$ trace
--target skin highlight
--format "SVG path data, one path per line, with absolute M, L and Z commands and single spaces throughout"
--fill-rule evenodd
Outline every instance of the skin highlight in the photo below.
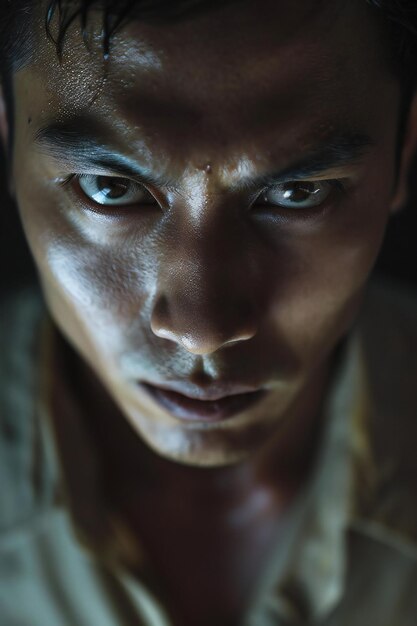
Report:
M 344 10 L 339 18 L 330 11 L 314 18 L 313 34 L 333 20 L 334 35 L 324 45 L 315 37 L 291 35 L 296 18 L 286 2 L 277 44 L 276 29 L 266 30 L 264 18 L 257 17 L 259 41 L 251 45 L 253 8 L 241 13 L 241 22 L 231 41 L 229 23 L 237 13 L 230 7 L 222 11 L 223 32 L 211 44 L 204 35 L 219 18 L 209 15 L 165 29 L 133 24 L 116 40 L 105 91 L 88 107 L 100 82 L 102 65 L 75 40 L 64 64 L 54 63 L 48 44 L 38 62 L 15 75 L 16 121 L 15 162 L 23 172 L 16 193 L 29 242 L 39 267 L 45 294 L 59 327 L 81 353 L 146 441 L 156 450 L 181 462 L 214 465 L 245 458 L 253 436 L 245 435 L 263 423 L 266 438 L 323 366 L 351 323 L 380 245 L 389 213 L 393 182 L 393 150 L 397 125 L 386 121 L 398 119 L 398 87 L 379 59 L 375 32 L 375 55 L 360 63 L 365 51 L 357 47 L 357 59 L 352 59 L 349 36 L 352 19 L 367 34 L 366 52 L 373 24 L 362 6 Z M 73 188 L 57 183 L 71 173 L 71 165 L 38 150 L 32 135 L 52 116 L 59 119 L 88 108 L 103 120 L 113 120 L 106 136 L 98 138 L 149 170 L 177 182 L 175 187 L 154 190 L 165 204 L 112 211 L 108 214 L 93 213 Z M 342 171 L 349 191 L 335 198 L 329 210 L 300 217 L 287 211 L 250 208 L 255 197 L 240 178 L 244 163 L 245 178 L 283 169 L 340 126 L 371 135 L 375 144 L 359 166 Z M 136 380 L 158 383 L 178 379 L 206 385 L 219 380 L 272 390 L 255 411 L 215 428 L 183 428 L 138 393 Z M 175 44 L 180 38 L 202 59 L 197 77 L 192 76 L 193 66 Z M 228 59 L 215 83 L 212 70 L 221 59 Z M 371 78 L 379 95 L 378 115 L 371 97 Z M 44 91 L 45 57 L 53 62 L 48 64 L 48 89 Z M 236 52 L 226 55 L 226 43 Z M 89 174 L 113 174 L 93 169 Z M 341 285 L 340 271 L 348 278 Z M 289 72 L 287 59 L 295 59 Z M 32 117 L 30 127 L 22 121 Z M 210 162 L 210 175 L 203 169 Z
M 390 216 L 395 206 L 395 153 L 400 105 L 400 85 L 384 62 L 379 30 L 363 2 L 301 3 L 263 1 L 263 11 L 252 1 L 238 9 L 232 6 L 167 26 L 131 22 L 115 36 L 105 74 L 99 44 L 88 53 L 75 30 L 68 33 L 71 42 L 60 66 L 51 43 L 40 36 L 39 54 L 32 64 L 15 74 L 15 144 L 11 176 L 23 223 L 52 316 L 67 342 L 66 349 L 82 374 L 79 391 L 86 407 L 100 406 L 100 417 L 86 410 L 99 441 L 99 424 L 106 424 L 115 441 L 102 443 L 113 460 L 117 480 L 132 481 L 133 467 L 139 502 L 148 504 L 149 520 L 142 520 L 132 504 L 128 514 L 137 531 L 145 534 L 159 568 L 164 569 L 164 549 L 181 545 L 185 572 L 187 559 L 221 557 L 220 543 L 234 559 L 244 543 L 252 548 L 261 528 L 260 561 L 267 556 L 275 527 L 311 467 L 322 407 L 338 348 L 355 319 Z M 146 185 L 145 202 L 126 207 L 103 208 L 87 198 L 75 175 L 122 176 L 97 161 L 78 172 L 64 148 L 39 141 L 41 130 L 88 114 L 100 122 L 99 144 L 160 182 Z M 283 208 L 258 200 L 266 191 L 253 181 L 287 169 L 340 136 L 368 137 L 360 153 L 348 163 L 338 164 L 311 176 L 308 181 L 340 180 L 320 206 L 308 210 Z M 183 423 L 169 415 L 139 389 L 138 380 L 160 385 L 180 381 L 191 394 L 218 385 L 268 389 L 261 403 L 223 423 Z M 230 580 L 221 579 L 212 593 L 227 614 L 236 614 L 253 580 L 245 567 L 238 593 L 230 599 Z M 178 624 L 195 623 L 205 600 L 214 612 L 222 610 L 196 591 L 195 606 L 186 608 L 188 595 L 177 587 L 171 595 L 180 599 Z M 176 519 L 185 539 L 177 543 L 165 528 L 166 546 L 150 528 L 154 519 Z M 232 506 L 253 514 L 238 540 L 228 536 Z M 184 551 L 184 543 L 191 527 L 218 529 L 202 546 Z M 170 495 L 170 487 L 190 493 L 190 504 L 179 514 Z M 156 475 L 164 487 L 149 495 L 145 478 Z M 205 522 L 193 506 L 202 492 L 206 496 Z M 207 613 L 208 623 L 222 624 L 218 614 Z M 264 493 L 264 505 L 257 509 L 255 494 Z M 213 510 L 222 522 L 213 522 Z

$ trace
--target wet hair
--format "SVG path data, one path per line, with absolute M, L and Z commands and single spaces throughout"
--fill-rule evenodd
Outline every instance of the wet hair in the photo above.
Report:
M 180 19 L 195 12 L 213 10 L 218 6 L 233 2 L 238 3 L 243 0 L 46 0 L 45 5 L 45 25 L 48 35 L 55 43 L 58 56 L 62 53 L 66 33 L 71 25 L 78 20 L 82 34 L 86 39 L 88 15 L 94 9 L 100 9 L 103 21 L 102 40 L 104 57 L 109 57 L 112 35 L 129 19 L 156 20 L 166 21 Z M 362 0 L 374 9 L 376 16 L 380 17 L 386 29 L 388 51 L 396 71 L 403 83 L 413 90 L 417 83 L 417 0 Z M 6 75 L 20 68 L 30 61 L 33 39 L 31 35 L 31 21 L 35 8 L 42 4 L 41 0 L 0 0 L 0 69 L 3 85 Z M 54 35 L 51 30 L 51 22 L 55 22 Z
M 109 54 L 111 39 L 116 30 L 130 19 L 140 19 L 148 21 L 171 21 L 200 12 L 212 10 L 221 5 L 241 2 L 243 0 L 47 0 L 43 0 L 45 7 L 44 23 L 48 36 L 55 44 L 58 57 L 62 54 L 66 34 L 70 27 L 78 21 L 83 39 L 87 40 L 87 25 L 89 13 L 94 10 L 100 10 L 103 22 L 102 34 L 103 54 L 106 58 Z M 25 66 L 30 60 L 34 42 L 31 26 L 34 15 L 40 7 L 42 0 L 0 0 L 0 73 L 2 77 Z
M 99 10 L 103 20 L 102 35 L 103 56 L 106 60 L 111 53 L 111 42 L 113 34 L 128 21 L 133 19 L 166 22 L 185 18 L 199 12 L 214 10 L 218 7 L 233 3 L 239 4 L 245 0 L 0 0 L 0 82 L 3 88 L 10 125 L 13 128 L 13 93 L 11 80 L 13 73 L 30 62 L 34 43 L 32 24 L 36 12 L 41 9 L 45 11 L 44 20 L 46 33 L 56 46 L 57 56 L 61 57 L 68 29 L 78 21 L 81 33 L 87 45 L 88 35 L 87 31 L 89 13 L 94 10 Z M 379 20 L 386 36 L 387 62 L 390 62 L 403 87 L 403 103 L 400 124 L 400 130 L 405 120 L 411 98 L 417 86 L 417 0 L 362 0 L 370 6 Z
M 202 11 L 212 10 L 219 6 L 243 0 L 0 0 L 0 82 L 3 92 L 9 124 L 9 138 L 7 152 L 10 158 L 13 147 L 14 121 L 14 97 L 12 83 L 13 74 L 30 63 L 34 46 L 33 19 L 39 19 L 39 11 L 44 10 L 43 18 L 46 34 L 55 45 L 58 58 L 61 58 L 66 34 L 71 26 L 78 22 L 83 39 L 87 46 L 87 21 L 92 10 L 99 10 L 103 20 L 102 35 L 103 55 L 105 59 L 109 57 L 111 40 L 114 33 L 130 19 L 140 19 L 150 21 L 166 21 L 180 19 Z
M 103 21 L 102 40 L 104 57 L 109 56 L 112 36 L 129 18 L 158 21 L 177 20 L 196 12 L 212 10 L 218 6 L 233 2 L 238 3 L 243 0 L 46 0 L 45 5 L 45 27 L 49 36 L 55 43 L 58 56 L 61 55 L 66 34 L 71 25 L 78 21 L 81 32 L 86 40 L 88 16 L 93 9 L 100 9 Z M 388 51 L 396 72 L 407 89 L 412 90 L 417 86 L 417 0 L 362 0 L 375 10 L 376 17 L 380 18 L 386 31 Z M 7 75 L 23 66 L 30 61 L 33 42 L 31 35 L 31 21 L 36 7 L 42 4 L 41 0 L 0 0 L 0 71 L 4 85 Z M 54 35 L 51 27 L 54 21 Z

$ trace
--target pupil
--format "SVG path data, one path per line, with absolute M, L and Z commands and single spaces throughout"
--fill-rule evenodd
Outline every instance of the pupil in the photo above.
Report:
M 293 184 L 284 190 L 284 198 L 291 201 L 300 203 L 308 199 L 311 195 L 315 193 L 314 183 L 304 183 L 296 185 Z
M 124 196 L 127 192 L 129 183 L 122 179 L 118 180 L 110 177 L 99 176 L 97 183 L 98 190 L 107 198 L 112 199 L 118 199 Z

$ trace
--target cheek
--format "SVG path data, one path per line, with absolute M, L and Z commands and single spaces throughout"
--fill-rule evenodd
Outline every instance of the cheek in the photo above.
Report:
M 385 183 L 368 178 L 366 186 L 361 186 L 332 213 L 328 214 L 318 226 L 309 229 L 305 226 L 296 232 L 290 233 L 284 238 L 280 237 L 278 259 L 271 277 L 276 286 L 272 311 L 273 321 L 278 332 L 290 342 L 292 351 L 302 360 L 311 360 L 325 355 L 350 326 L 357 312 L 363 291 L 373 267 L 382 243 L 389 214 L 389 202 L 392 186 L 392 176 L 387 175 Z
M 155 279 L 155 264 L 149 261 L 149 254 L 141 254 L 142 247 L 138 239 L 135 246 L 125 237 L 110 234 L 110 227 L 106 227 L 106 237 L 103 228 L 90 228 L 104 244 L 100 245 L 93 238 L 85 236 L 85 229 L 81 228 L 82 220 L 75 227 L 74 220 L 45 194 L 38 196 L 40 200 L 34 203 L 30 201 L 30 196 L 23 191 L 18 198 L 23 225 L 39 272 L 44 291 L 50 310 L 61 329 L 84 353 L 86 348 L 113 355 L 121 351 L 126 337 L 134 331 L 139 335 L 144 334 L 149 299 Z
M 149 333 L 150 306 L 158 281 L 159 265 L 165 262 L 158 252 L 165 243 L 152 233 L 152 223 L 123 227 L 100 223 L 96 217 L 83 218 L 69 206 L 62 206 L 62 196 L 35 184 L 19 190 L 18 199 L 27 236 L 39 269 L 48 303 L 57 322 L 78 347 L 95 346 L 98 352 L 116 355 L 131 346 L 138 348 Z M 277 226 L 269 231 L 269 245 L 257 238 L 253 228 L 247 233 L 251 244 L 256 240 L 253 263 L 257 273 L 255 288 L 258 302 L 262 302 L 261 323 L 274 344 L 286 346 L 289 354 L 295 355 L 304 369 L 325 355 L 348 328 L 356 311 L 360 294 L 371 270 L 381 243 L 388 215 L 389 176 L 384 177 L 385 186 L 378 185 L 375 173 L 346 200 L 314 225 Z M 246 250 L 239 248 L 234 252 L 244 258 Z M 233 276 L 228 276 L 229 283 L 233 287 Z

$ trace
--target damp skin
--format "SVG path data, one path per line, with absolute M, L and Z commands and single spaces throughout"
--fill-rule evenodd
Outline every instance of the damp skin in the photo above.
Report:
M 392 209 L 395 146 L 400 94 L 398 82 L 385 62 L 378 25 L 364 3 L 303 3 L 302 11 L 287 2 L 262 2 L 263 12 L 251 2 L 165 25 L 132 23 L 116 34 L 105 73 L 99 42 L 88 53 L 75 29 L 70 31 L 61 66 L 52 47 L 39 31 L 39 54 L 32 64 L 16 73 L 16 133 L 12 176 L 23 222 L 51 313 L 70 344 L 89 365 L 103 395 L 115 402 L 114 421 L 126 419 L 140 439 L 160 456 L 190 465 L 220 466 L 262 458 L 271 439 L 283 456 L 303 456 L 325 388 L 334 350 L 353 323 Z M 343 192 L 334 191 L 321 207 L 309 212 L 257 205 L 261 177 L 284 172 L 332 140 L 345 135 L 368 138 L 352 162 L 331 164 L 308 180 L 343 180 Z M 269 391 L 262 403 L 222 425 L 184 425 L 154 404 L 137 386 L 143 380 L 157 385 L 172 381 L 200 387 L 244 384 Z M 156 203 L 100 210 L 87 200 L 75 183 L 63 184 L 73 175 L 119 176 L 126 164 L 159 182 L 148 186 Z M 83 145 L 76 152 L 36 142 L 37 133 L 50 124 L 64 124 L 76 118 Z M 107 155 L 118 156 L 118 167 L 106 165 Z

